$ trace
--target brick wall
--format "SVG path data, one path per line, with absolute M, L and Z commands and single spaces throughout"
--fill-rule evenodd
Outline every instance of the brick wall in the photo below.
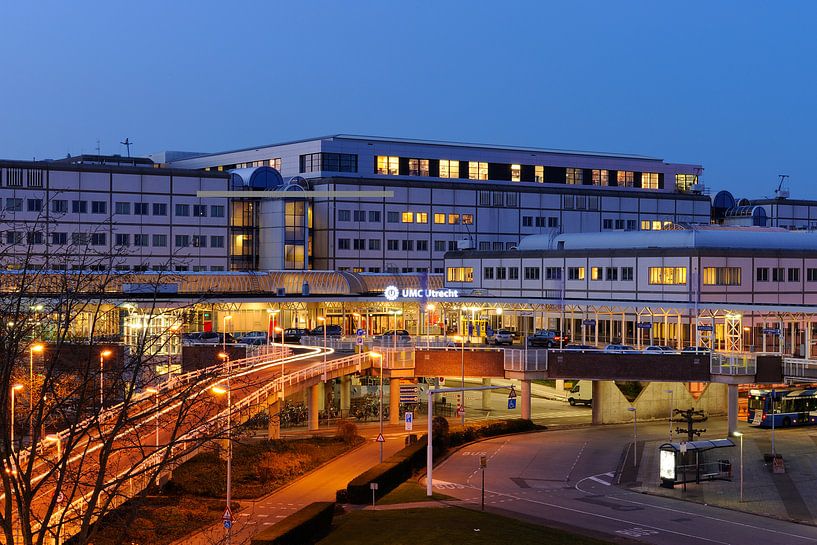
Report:
M 422 377 L 445 376 L 451 377 L 460 376 L 462 369 L 462 356 L 460 350 L 422 350 L 418 349 L 415 354 L 415 376 Z M 503 354 L 502 350 L 480 351 L 472 351 L 466 350 L 464 355 L 465 376 L 470 377 L 504 377 Z

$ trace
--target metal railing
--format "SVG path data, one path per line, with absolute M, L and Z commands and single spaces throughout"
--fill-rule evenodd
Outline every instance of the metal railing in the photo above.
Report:
M 817 360 L 809 360 L 798 358 L 783 358 L 783 373 L 784 379 L 791 380 L 804 380 L 813 381 L 817 380 Z
M 505 349 L 504 350 L 504 370 L 509 371 L 527 372 L 542 371 L 546 371 L 548 367 L 548 350 Z
M 721 375 L 754 375 L 757 371 L 757 362 L 755 354 L 745 353 L 726 353 L 714 352 L 710 354 L 710 373 Z
M 355 337 L 326 337 L 326 347 L 332 349 L 337 352 L 354 352 L 356 346 Z M 324 346 L 324 336 L 303 336 L 300 340 L 300 344 L 305 346 L 320 347 Z

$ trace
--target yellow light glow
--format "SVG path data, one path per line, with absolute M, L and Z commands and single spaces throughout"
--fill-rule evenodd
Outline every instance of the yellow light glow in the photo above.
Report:
M 431 312 L 433 312 L 435 309 L 436 308 L 434 304 L 432 303 L 428 303 L 425 308 L 426 308 L 426 311 Z
M 267 309 L 267 313 L 271 315 L 275 315 L 279 313 L 281 311 L 274 309 Z
M 12 390 L 15 391 L 19 391 L 23 389 L 25 385 L 17 383 L 12 386 Z
M 219 358 L 226 360 L 229 356 L 228 354 L 224 352 L 220 352 L 217 356 Z
M 44 345 L 40 344 L 35 344 L 30 347 L 31 352 L 35 352 L 38 353 L 43 351 L 44 349 Z
M 226 320 L 230 320 L 234 317 L 231 315 L 227 315 L 223 318 L 226 322 Z
M 105 350 L 101 352 L 100 351 L 100 356 L 104 358 L 112 355 L 112 351 L 110 350 Z
M 502 315 L 503 311 L 503 309 L 501 308 L 497 308 L 495 309 L 496 315 Z
M 275 327 L 274 330 L 276 333 L 280 333 L 284 331 L 283 330 L 281 327 Z
M 156 388 L 152 387 L 149 387 L 144 390 L 144 391 L 151 394 L 158 394 L 159 392 Z
M 370 351 L 372 352 L 369 352 L 370 357 L 375 358 L 382 358 L 382 354 L 378 352 L 374 351 Z
M 46 441 L 51 442 L 60 442 L 60 437 L 56 434 L 48 434 L 45 438 Z
M 318 316 L 317 321 L 321 322 L 325 322 L 327 320 L 323 317 L 319 317 Z
M 211 392 L 217 395 L 222 395 L 227 393 L 226 389 L 219 386 L 215 386 L 211 387 Z

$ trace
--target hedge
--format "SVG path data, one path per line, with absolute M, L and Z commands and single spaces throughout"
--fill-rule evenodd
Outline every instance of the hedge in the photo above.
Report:
M 314 502 L 285 518 L 273 526 L 255 535 L 251 540 L 251 545 L 290 545 L 313 544 L 327 536 L 330 532 L 335 508 L 335 502 Z
M 424 436 L 420 441 L 414 443 L 399 451 L 379 464 L 374 466 L 351 481 L 347 486 L 347 502 L 354 504 L 369 504 L 373 498 L 370 484 L 374 482 L 378 483 L 378 488 L 375 492 L 375 497 L 380 498 L 391 491 L 411 476 L 414 470 L 425 466 L 426 446 L 426 441 Z

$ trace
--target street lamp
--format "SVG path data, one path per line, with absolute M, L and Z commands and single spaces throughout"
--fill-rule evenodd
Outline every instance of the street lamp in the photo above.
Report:
M 104 359 L 112 355 L 112 350 L 104 350 L 100 352 L 100 413 L 104 408 Z
M 284 337 L 283 333 L 284 331 L 282 327 L 276 326 L 273 331 L 273 335 L 275 333 L 280 333 L 281 335 L 281 353 L 280 357 L 283 358 L 284 356 Z
M 232 320 L 232 315 L 225 315 L 223 318 L 223 330 L 222 334 L 223 342 L 223 352 L 226 352 L 226 342 L 227 326 L 227 322 L 228 320 Z
M 231 490 L 232 480 L 231 476 L 232 466 L 231 416 L 232 409 L 231 400 L 231 392 L 230 375 L 228 371 L 227 378 L 227 389 L 218 386 L 214 386 L 210 389 L 214 394 L 221 395 L 226 394 L 227 402 L 227 469 L 226 478 L 227 482 L 226 499 L 226 511 L 231 513 Z M 226 527 L 227 543 L 231 543 L 231 527 Z M 226 363 L 230 359 L 227 353 L 218 354 Z
M 45 441 L 56 443 L 57 449 L 57 455 L 56 459 L 58 488 L 61 475 L 59 464 L 61 463 L 62 453 L 62 441 L 59 434 L 50 434 L 45 437 Z M 64 508 L 61 508 L 61 512 L 57 524 L 55 540 L 55 545 L 60 545 L 61 521 L 64 515 Z M 57 487 L 57 494 L 60 495 L 61 493 Z
M 740 502 L 743 502 L 744 480 L 744 468 L 743 445 L 743 433 L 738 431 L 734 431 L 732 435 L 740 438 Z
M 674 390 L 669 389 L 664 392 L 670 394 L 669 417 L 669 441 L 671 444 L 673 435 L 672 424 L 673 407 L 674 401 Z
M 427 348 L 430 347 L 430 333 L 432 316 L 434 311 L 436 307 L 433 303 L 428 303 L 425 308 L 426 312 L 426 330 Z
M 145 389 L 145 392 L 155 395 L 155 403 L 156 413 L 155 418 L 156 422 L 155 435 L 155 447 L 158 452 L 159 446 L 159 390 L 153 387 L 149 387 Z
M 19 384 L 15 384 L 11 387 L 10 396 L 10 448 L 12 455 L 14 452 L 14 435 L 15 413 L 15 392 L 21 391 L 24 387 L 23 385 L 18 383 Z
M 272 343 L 275 340 L 270 338 L 274 336 L 275 326 L 274 328 L 275 320 L 275 316 L 281 311 L 274 309 L 267 309 L 268 317 L 268 329 L 267 327 L 268 335 L 268 345 Z
M 31 444 L 33 444 L 34 436 L 33 428 L 34 424 L 33 394 L 34 390 L 33 380 L 33 365 L 34 353 L 43 353 L 44 349 L 44 345 L 40 344 L 35 344 L 30 347 L 29 385 L 29 395 L 30 401 L 29 405 L 30 439 Z
M 327 376 L 327 325 L 325 317 L 318 317 L 317 320 L 323 324 L 323 332 L 324 342 L 323 346 L 324 350 L 323 357 L 323 375 L 322 380 L 326 382 Z
M 453 339 L 455 343 L 460 341 L 461 347 L 461 384 L 462 388 L 460 408 L 459 408 L 461 415 L 461 423 L 464 427 L 465 421 L 465 401 L 464 397 L 465 393 L 464 384 L 464 348 L 465 338 L 461 336 L 458 336 Z
M 633 454 L 634 458 L 634 467 L 637 467 L 637 409 L 634 407 L 628 407 L 627 410 L 633 412 L 634 434 Z
M 378 359 L 380 364 L 380 371 L 379 408 L 379 432 L 381 437 L 383 433 L 383 354 L 373 351 L 368 354 L 373 358 Z M 379 460 L 381 464 L 383 460 L 383 441 L 379 442 L 380 448 Z

